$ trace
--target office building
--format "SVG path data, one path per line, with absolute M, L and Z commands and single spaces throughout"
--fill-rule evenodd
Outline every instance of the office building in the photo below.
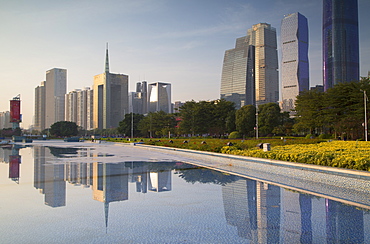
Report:
M 282 111 L 286 112 L 290 112 L 291 116 L 295 114 L 291 111 L 295 108 L 294 103 L 298 94 L 305 90 L 309 90 L 309 71 L 308 48 L 309 44 L 308 31 L 308 23 L 306 17 L 299 13 L 294 13 L 289 15 L 288 15 L 282 20 L 281 29 L 282 65 L 281 69 L 282 91 Z
M 245 105 L 258 105 L 273 102 L 277 102 L 279 98 L 278 60 L 277 55 L 276 29 L 269 24 L 265 23 L 260 23 L 252 26 L 247 32 L 247 36 L 241 37 L 236 40 L 235 48 L 225 51 L 221 81 L 221 88 L 220 97 L 235 103 L 237 109 Z
M 255 95 L 256 105 L 259 105 L 272 102 L 276 103 L 279 99 L 279 86 L 278 67 L 277 48 L 276 29 L 269 24 L 265 23 L 258 23 L 260 24 L 253 25 L 251 29 L 248 30 L 247 35 L 248 41 L 251 45 L 255 46 L 255 70 L 254 74 L 255 80 Z
M 359 80 L 359 39 L 358 16 L 358 5 L 357 0 L 323 0 L 323 25 L 322 29 L 323 41 L 323 82 L 325 91 L 330 88 L 339 83 Z
M 148 112 L 154 112 L 163 111 L 167 113 L 172 113 L 171 96 L 171 84 L 168 83 L 156 82 L 148 85 Z
M 255 61 L 254 46 L 250 44 L 246 36 L 237 38 L 235 48 L 225 51 L 222 73 L 221 82 L 221 98 L 235 103 L 237 109 L 238 109 L 245 105 L 251 104 L 255 105 L 255 90 L 254 69 L 255 71 L 254 63 Z
M 108 47 L 106 50 L 106 55 L 105 72 L 101 74 L 94 76 L 93 95 L 94 100 L 93 105 L 93 118 L 94 128 L 102 129 L 113 128 L 118 127 L 120 121 L 124 120 L 124 115 L 129 112 L 128 95 L 128 75 L 120 74 L 116 74 L 110 73 L 109 68 Z
M 136 92 L 130 92 L 129 95 L 129 110 L 130 114 L 132 112 L 138 114 L 147 114 L 148 112 L 148 101 L 147 88 L 147 84 L 146 80 L 141 82 L 137 82 L 136 85 Z

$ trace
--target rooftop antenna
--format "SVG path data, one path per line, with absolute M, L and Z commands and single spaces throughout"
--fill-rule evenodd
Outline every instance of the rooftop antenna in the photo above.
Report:
M 108 73 L 109 73 L 109 63 L 108 48 L 108 41 L 106 44 L 106 57 L 105 68 L 105 72 Z

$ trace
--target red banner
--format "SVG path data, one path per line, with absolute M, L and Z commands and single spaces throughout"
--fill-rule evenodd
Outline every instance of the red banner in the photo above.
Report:
M 21 122 L 20 105 L 20 100 L 10 100 L 10 122 L 13 123 L 17 123 Z

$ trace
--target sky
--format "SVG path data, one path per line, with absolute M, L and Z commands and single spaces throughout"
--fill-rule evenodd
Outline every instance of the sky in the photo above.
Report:
M 248 29 L 259 23 L 268 23 L 277 30 L 279 60 L 281 59 L 280 50 L 280 26 L 284 15 L 299 12 L 308 18 L 309 34 L 310 86 L 322 84 L 322 39 L 321 34 L 322 12 L 322 0 L 150 0 L 66 0 L 62 1 L 44 0 L 0 0 L 0 111 L 9 111 L 9 101 L 20 93 L 21 99 L 21 112 L 24 117 L 20 127 L 27 128 L 33 123 L 34 107 L 34 90 L 44 80 L 46 71 L 53 68 L 67 68 L 67 93 L 73 90 L 93 86 L 93 76 L 104 72 L 106 42 L 109 43 L 110 72 L 129 75 L 129 91 L 134 91 L 136 82 L 145 80 L 149 83 L 159 81 L 172 83 L 172 101 L 209 100 L 219 99 L 221 75 L 224 51 L 235 47 L 236 38 L 245 36 Z M 360 50 L 360 76 L 367 76 L 370 66 L 370 0 L 358 0 L 359 8 Z

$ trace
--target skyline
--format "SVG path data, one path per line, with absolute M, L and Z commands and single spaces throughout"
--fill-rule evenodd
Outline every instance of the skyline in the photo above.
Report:
M 110 68 L 112 73 L 125 74 L 129 76 L 129 91 L 135 91 L 136 82 L 146 80 L 150 83 L 157 82 L 172 83 L 172 101 L 207 100 L 219 99 L 223 57 L 225 50 L 233 48 L 236 38 L 242 37 L 253 24 L 268 23 L 277 30 L 279 68 L 281 72 L 281 49 L 280 42 L 281 22 L 285 14 L 299 12 L 307 17 L 309 30 L 310 87 L 322 83 L 322 1 L 262 0 L 257 2 L 236 0 L 228 1 L 170 1 L 166 0 L 158 1 L 143 0 L 139 1 L 67 1 L 61 2 L 35 1 L 16 1 L 3 1 L 0 11 L 1 25 L 1 50 L 2 56 L 0 77 L 2 82 L 0 111 L 9 111 L 9 102 L 16 94 L 21 94 L 21 112 L 24 116 L 20 127 L 27 128 L 32 122 L 34 111 L 34 90 L 46 77 L 46 71 L 55 68 L 67 68 L 67 93 L 75 89 L 92 87 L 94 76 L 104 72 L 105 56 L 105 44 L 109 43 Z M 360 76 L 367 76 L 370 66 L 370 26 L 370 18 L 365 11 L 370 8 L 370 1 L 359 0 L 360 60 Z

